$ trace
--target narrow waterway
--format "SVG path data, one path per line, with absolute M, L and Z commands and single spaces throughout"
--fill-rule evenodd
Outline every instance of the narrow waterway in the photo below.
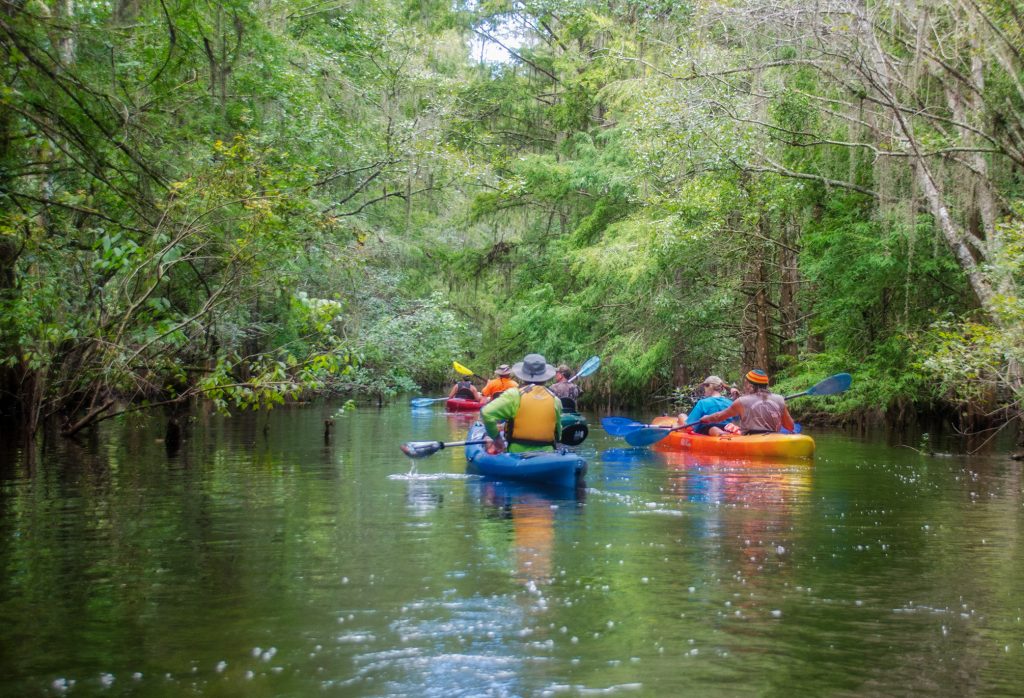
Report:
M 168 456 L 161 422 L 142 419 L 106 424 L 93 436 L 49 445 L 31 463 L 8 442 L 0 450 L 0 695 L 408 696 L 675 695 L 726 696 L 1020 695 L 1024 684 L 1024 498 L 1020 465 L 1003 453 L 933 455 L 834 433 L 818 433 L 814 464 L 736 461 L 631 450 L 592 423 L 590 438 L 578 449 L 590 462 L 585 489 L 553 491 L 466 476 L 463 453 L 455 447 L 414 463 L 397 449 L 405 439 L 462 439 L 469 418 L 397 404 L 380 410 L 365 407 L 339 417 L 329 442 L 322 432 L 334 406 L 292 407 L 265 415 L 207 416 L 191 424 L 179 451 Z

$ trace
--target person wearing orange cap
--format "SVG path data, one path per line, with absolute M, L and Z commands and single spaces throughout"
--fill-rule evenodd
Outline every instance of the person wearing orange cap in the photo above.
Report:
M 731 417 L 738 416 L 740 429 L 743 434 L 777 433 L 782 426 L 791 431 L 796 428 L 783 396 L 770 392 L 768 387 L 769 377 L 763 370 L 753 369 L 746 374 L 745 379 L 747 394 L 740 396 L 727 409 L 699 418 L 702 424 L 721 422 Z

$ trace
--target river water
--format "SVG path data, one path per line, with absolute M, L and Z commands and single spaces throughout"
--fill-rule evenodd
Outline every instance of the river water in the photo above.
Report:
M 333 406 L 286 408 L 266 415 L 206 416 L 191 424 L 179 451 L 168 456 L 161 422 L 142 419 L 105 424 L 92 437 L 52 444 L 30 462 L 8 442 L 0 450 L 0 695 L 293 696 L 737 696 L 999 696 L 1024 694 L 1024 500 L 1020 465 L 1001 452 L 978 456 L 934 455 L 834 433 L 818 433 L 815 463 L 743 462 L 634 451 L 594 426 L 580 449 L 590 463 L 585 489 L 552 491 L 467 477 L 461 448 L 413 462 L 397 449 L 405 439 L 462 439 L 468 418 L 399 405 L 339 415 L 329 443 L 322 432 Z

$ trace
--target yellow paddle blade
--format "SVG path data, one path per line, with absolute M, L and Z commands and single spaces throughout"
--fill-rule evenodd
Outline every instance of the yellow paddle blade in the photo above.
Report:
M 470 369 L 455 361 L 453 361 L 453 366 L 456 372 L 463 375 L 470 376 L 475 375 L 473 371 Z

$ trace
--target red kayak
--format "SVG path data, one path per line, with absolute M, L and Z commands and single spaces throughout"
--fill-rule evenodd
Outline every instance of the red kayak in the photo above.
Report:
M 458 398 L 449 398 L 446 402 L 446 410 L 452 412 L 467 412 L 479 410 L 485 403 L 470 399 Z

